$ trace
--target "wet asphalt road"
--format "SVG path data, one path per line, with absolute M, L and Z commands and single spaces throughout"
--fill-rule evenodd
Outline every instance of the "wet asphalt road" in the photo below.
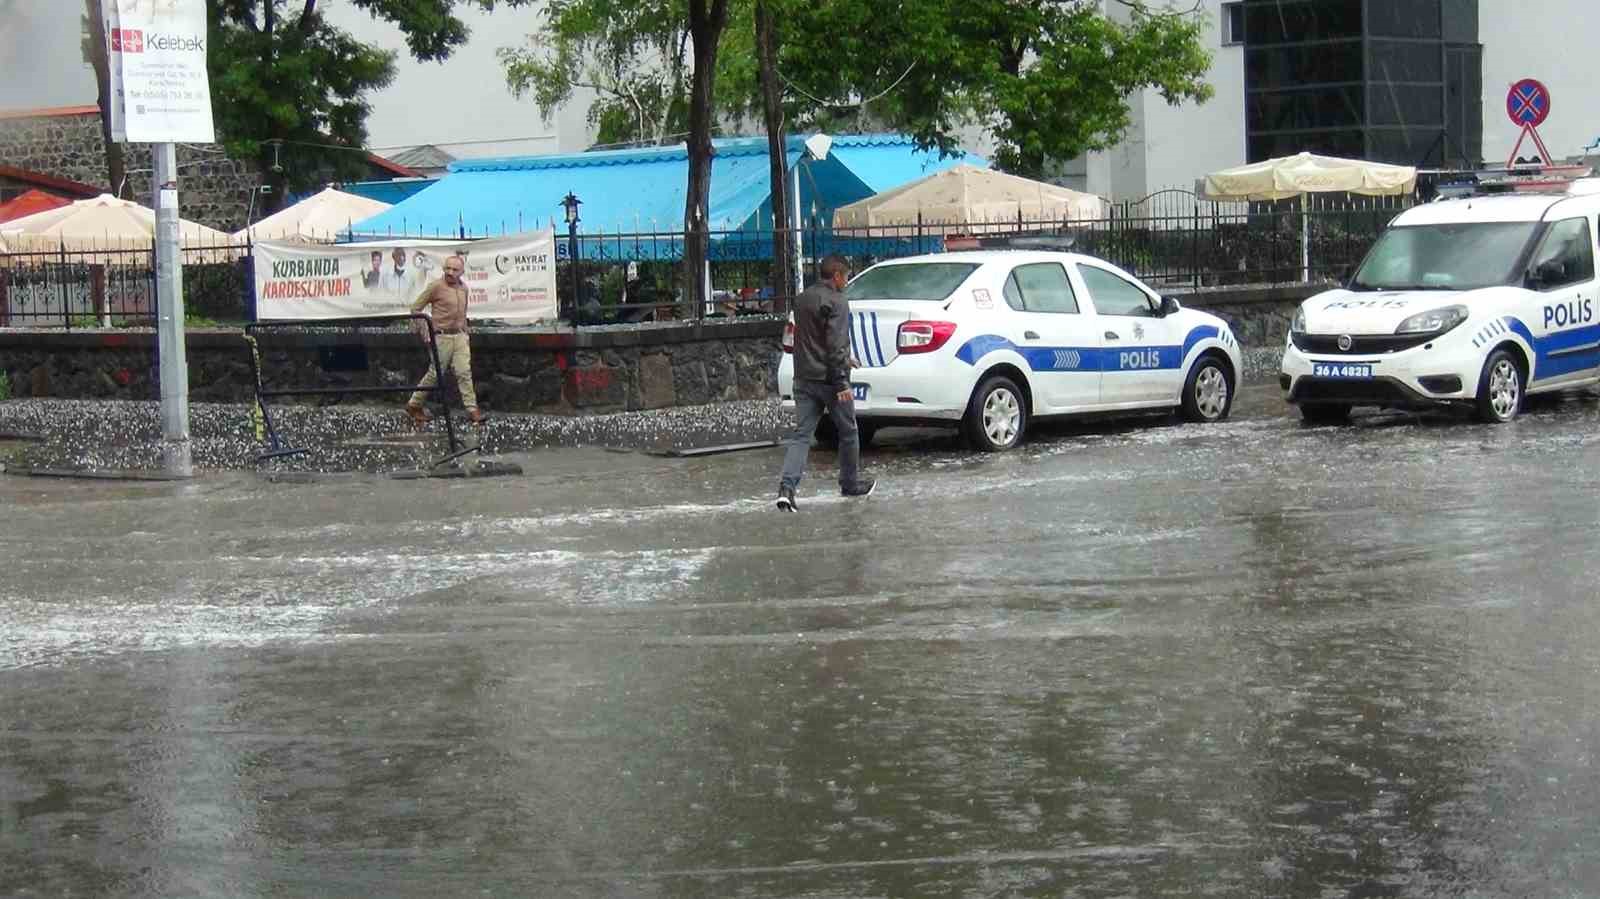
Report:
M 1303 429 L 1268 388 L 1250 388 L 1232 420 L 1220 426 L 1099 424 L 1052 428 L 1018 453 L 976 457 L 944 439 L 894 433 L 865 460 L 882 485 L 867 501 L 832 496 L 830 457 L 816 453 L 798 516 L 772 511 L 777 449 L 685 460 L 566 447 L 514 455 L 527 474 L 506 479 L 399 481 L 363 474 L 284 484 L 230 472 L 175 485 L 0 479 L 0 896 L 234 896 L 1600 896 L 1597 538 L 1600 516 L 1600 406 L 1592 395 L 1537 406 L 1510 427 L 1380 415 L 1345 429 Z

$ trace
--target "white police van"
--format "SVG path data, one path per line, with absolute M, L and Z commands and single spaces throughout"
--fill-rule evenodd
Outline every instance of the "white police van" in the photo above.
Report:
M 956 424 L 975 447 L 991 452 L 1019 445 L 1033 418 L 1113 411 L 1178 408 L 1190 421 L 1213 422 L 1228 417 L 1242 366 L 1240 349 L 1227 323 L 1213 315 L 1182 308 L 1115 266 L 1087 255 L 1053 251 L 987 250 L 915 256 L 882 262 L 862 272 L 847 286 L 854 366 L 851 376 L 856 412 L 864 441 L 877 427 L 896 424 Z M 785 406 L 793 406 L 792 323 L 785 335 L 778 389 Z
M 1292 323 L 1279 382 L 1307 422 L 1334 423 L 1347 420 L 1353 406 L 1424 408 L 1455 406 L 1473 410 L 1484 422 L 1507 422 L 1521 409 L 1525 396 L 1594 384 L 1600 377 L 1600 309 L 1595 264 L 1599 194 L 1593 181 L 1578 181 L 1564 194 L 1502 194 L 1447 199 L 1411 208 L 1396 217 L 1343 287 L 1304 300 Z

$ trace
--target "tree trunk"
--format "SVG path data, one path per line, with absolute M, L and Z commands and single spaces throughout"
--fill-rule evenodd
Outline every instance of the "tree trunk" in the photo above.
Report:
M 264 193 L 260 195 L 257 205 L 259 219 L 268 216 L 282 208 L 286 201 L 285 192 L 287 179 L 281 159 L 284 147 L 270 142 L 276 135 L 267 135 L 261 146 L 259 162 Z M 273 59 L 275 43 L 278 39 L 275 0 L 267 0 L 263 3 L 262 50 L 262 72 L 273 72 Z
M 787 177 L 782 92 L 777 73 L 778 40 L 767 0 L 757 0 L 754 15 L 764 122 L 768 137 L 770 166 L 769 175 L 773 223 L 773 268 L 774 312 L 787 312 L 787 302 L 793 287 L 791 255 L 793 236 L 788 230 L 790 219 L 787 191 L 789 182 Z
M 112 98 L 104 19 L 100 0 L 85 0 L 88 39 L 87 56 L 96 76 L 102 135 L 107 169 L 108 187 L 107 192 L 126 199 L 126 166 L 123 145 L 112 140 L 110 114 L 110 106 Z
M 709 244 L 708 202 L 713 150 L 711 133 L 714 115 L 714 78 L 718 44 L 727 19 L 727 0 L 690 0 L 689 9 L 694 69 L 692 76 L 687 147 L 689 166 L 685 214 L 685 275 L 689 282 L 685 294 L 695 302 L 696 318 L 702 315 L 708 301 L 704 273 Z

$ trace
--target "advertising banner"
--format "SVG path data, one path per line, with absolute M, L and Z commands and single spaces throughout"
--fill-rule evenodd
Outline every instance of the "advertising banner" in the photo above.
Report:
M 113 140 L 130 142 L 157 143 L 177 142 L 212 143 L 215 139 L 207 67 L 207 21 L 205 0 L 103 0 L 102 4 L 111 87 L 110 109 Z
M 322 246 L 276 241 L 260 241 L 253 247 L 256 314 L 261 320 L 346 318 L 404 314 L 426 286 L 441 277 L 444 258 L 454 254 L 465 257 L 464 282 L 468 288 L 468 318 L 527 322 L 557 318 L 553 229 L 496 238 L 451 243 L 432 240 L 393 240 Z

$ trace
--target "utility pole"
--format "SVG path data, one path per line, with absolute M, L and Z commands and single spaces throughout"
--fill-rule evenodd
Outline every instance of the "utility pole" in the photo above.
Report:
M 156 277 L 158 320 L 158 344 L 163 442 L 163 467 L 168 474 L 185 477 L 193 475 L 189 421 L 184 302 L 180 248 L 178 187 L 175 144 L 167 142 L 152 145 L 155 172 L 154 201 L 156 228 Z

